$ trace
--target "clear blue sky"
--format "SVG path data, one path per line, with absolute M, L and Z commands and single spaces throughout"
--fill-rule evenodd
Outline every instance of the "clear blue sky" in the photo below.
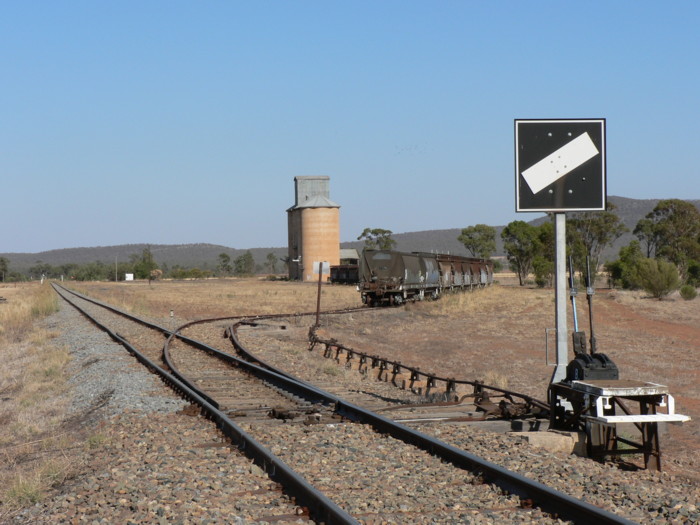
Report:
M 536 214 L 515 213 L 513 123 L 516 118 L 607 118 L 608 194 L 636 198 L 700 198 L 700 2 L 594 1 L 396 1 L 235 1 L 3 2 L 0 12 L 0 180 L 2 184 L 0 253 L 133 243 L 170 244 L 205 242 L 239 248 L 287 246 L 286 210 L 294 201 L 293 178 L 298 175 L 329 175 L 332 200 L 341 205 L 341 241 L 354 240 L 365 227 L 389 229 L 396 233 L 531 220 Z

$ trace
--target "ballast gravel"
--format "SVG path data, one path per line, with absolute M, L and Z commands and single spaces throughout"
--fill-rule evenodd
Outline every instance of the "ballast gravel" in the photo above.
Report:
M 94 421 L 109 418 L 127 411 L 134 411 L 144 413 L 172 413 L 185 407 L 188 403 L 177 397 L 152 374 L 148 373 L 121 345 L 115 342 L 105 333 L 87 321 L 79 312 L 63 302 L 60 311 L 46 321 L 47 328 L 61 333 L 54 341 L 70 349 L 72 359 L 69 370 L 72 399 L 69 412 L 73 417 L 82 417 Z
M 70 366 L 72 394 L 68 425 L 81 428 L 85 436 L 85 455 L 80 473 L 50 494 L 41 502 L 13 517 L 12 524 L 87 524 L 120 523 L 237 524 L 278 522 L 281 515 L 288 522 L 308 522 L 300 510 L 259 467 L 225 443 L 213 424 L 196 415 L 198 411 L 188 410 L 189 404 L 178 397 L 155 376 L 147 371 L 121 346 L 89 322 L 69 304 L 61 303 L 60 311 L 45 321 L 46 329 L 61 333 L 53 341 L 70 349 L 73 358 Z

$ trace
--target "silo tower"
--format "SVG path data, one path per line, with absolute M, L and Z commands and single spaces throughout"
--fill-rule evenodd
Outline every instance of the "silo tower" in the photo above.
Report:
M 287 210 L 288 216 L 288 240 L 289 276 L 291 280 L 317 281 L 320 263 L 323 262 L 323 280 L 329 280 L 329 265 L 339 265 L 340 236 L 339 227 L 339 205 L 329 199 L 329 176 L 298 176 L 293 179 L 295 183 L 295 204 Z

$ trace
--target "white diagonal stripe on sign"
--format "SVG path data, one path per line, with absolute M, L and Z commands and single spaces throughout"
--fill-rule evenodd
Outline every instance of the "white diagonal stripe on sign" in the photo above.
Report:
M 537 193 L 549 185 L 578 167 L 599 153 L 587 132 L 581 135 L 549 155 L 526 170 L 522 172 L 523 177 L 533 193 Z

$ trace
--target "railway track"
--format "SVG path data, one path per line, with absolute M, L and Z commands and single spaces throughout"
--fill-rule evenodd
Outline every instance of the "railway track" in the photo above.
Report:
M 371 400 L 375 409 L 392 405 L 406 405 L 410 396 L 403 398 L 366 391 L 325 392 L 316 386 L 292 379 L 287 374 L 250 363 L 190 337 L 133 317 L 124 322 L 124 314 L 99 303 L 60 288 L 60 295 L 81 309 L 180 394 L 192 401 L 237 445 L 252 457 L 307 510 L 315 521 L 328 523 L 385 522 L 462 522 L 486 513 L 495 521 L 511 521 L 515 514 L 520 521 L 556 522 L 561 518 L 581 523 L 630 523 L 618 516 L 556 491 L 354 404 L 365 398 Z M 368 464 L 367 479 L 344 478 L 349 462 Z M 375 491 L 382 493 L 381 498 L 367 501 L 362 494 Z M 422 500 L 416 487 L 433 487 Z M 168 364 L 163 360 L 163 346 L 167 337 Z M 353 397 L 353 403 L 341 397 L 341 393 Z M 224 323 L 224 319 L 217 319 L 211 325 Z M 398 475 L 401 486 L 394 486 Z M 266 417 L 276 413 L 283 417 Z

